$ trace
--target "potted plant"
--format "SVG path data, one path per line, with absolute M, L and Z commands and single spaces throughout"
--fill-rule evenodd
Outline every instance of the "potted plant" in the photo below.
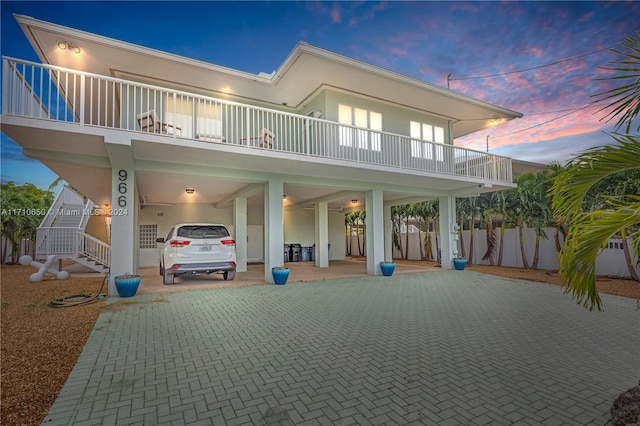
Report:
M 127 273 L 115 277 L 114 280 L 119 297 L 131 297 L 135 295 L 139 286 L 141 279 L 140 275 L 133 274 Z
M 282 285 L 286 284 L 290 272 L 290 268 L 289 268 L 285 266 L 279 266 L 277 267 L 273 267 L 272 270 L 272 274 L 274 281 L 274 283 L 278 285 Z
M 392 261 L 382 261 L 384 262 L 380 262 L 380 268 L 382 272 L 383 276 L 391 276 L 393 273 L 395 269 L 396 264 Z
M 467 262 L 467 260 L 463 258 L 455 258 L 453 259 L 454 269 L 457 270 L 464 270 L 466 266 Z

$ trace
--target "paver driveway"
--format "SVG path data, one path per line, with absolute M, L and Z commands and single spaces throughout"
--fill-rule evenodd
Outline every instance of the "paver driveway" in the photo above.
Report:
M 75 369 L 46 419 L 44 424 L 245 424 L 272 425 L 325 424 L 484 424 L 605 425 L 609 408 L 616 395 L 638 383 L 640 338 L 635 301 L 604 294 L 605 312 L 590 312 L 577 305 L 556 286 L 497 278 L 468 271 L 444 271 L 388 277 L 372 277 L 277 285 L 201 290 L 158 295 L 141 295 L 112 304 L 100 316 Z

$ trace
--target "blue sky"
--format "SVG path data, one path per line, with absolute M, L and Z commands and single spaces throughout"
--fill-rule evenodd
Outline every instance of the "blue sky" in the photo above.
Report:
M 525 114 L 524 118 L 455 141 L 457 145 L 485 151 L 488 134 L 490 152 L 547 164 L 552 161 L 564 162 L 584 149 L 609 143 L 613 140 L 603 132 L 612 130 L 592 108 L 571 112 L 590 104 L 593 95 L 610 87 L 608 82 L 593 80 L 609 74 L 598 68 L 617 58 L 607 48 L 623 41 L 625 36 L 640 29 L 640 2 L 368 2 L 162 2 L 13 2 L 1 1 L 1 55 L 38 61 L 34 53 L 13 17 L 16 13 L 129 42 L 253 73 L 276 70 L 298 41 L 307 43 L 446 87 L 446 75 L 452 73 L 451 89 Z M 40 163 L 23 157 L 19 146 L 2 133 L 1 181 L 30 182 L 46 189 L 56 176 Z M 495 74 L 505 74 L 490 78 L 471 78 Z M 562 61 L 554 66 L 539 66 Z

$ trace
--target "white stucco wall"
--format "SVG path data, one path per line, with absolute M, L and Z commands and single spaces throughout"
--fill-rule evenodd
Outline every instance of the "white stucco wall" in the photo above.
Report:
M 313 246 L 315 239 L 315 211 L 312 209 L 302 209 L 291 211 L 285 211 L 284 221 L 285 221 L 284 237 L 285 243 L 298 243 L 303 246 Z M 329 254 L 329 260 L 337 260 L 345 258 L 344 224 L 344 212 L 329 210 L 329 231 L 328 240 L 331 247 Z
M 234 235 L 233 212 L 231 207 L 222 209 L 218 209 L 209 204 L 179 204 L 171 206 L 145 206 L 140 210 L 139 225 L 158 225 L 158 238 L 165 238 L 169 231 L 175 224 L 193 222 L 221 223 L 227 225 L 232 235 Z M 289 212 L 285 211 L 284 238 L 286 243 L 298 243 L 304 246 L 312 246 L 314 242 L 314 210 L 302 209 Z M 247 210 L 247 222 L 249 234 L 249 241 L 248 256 L 250 262 L 264 261 L 263 237 L 264 215 L 262 207 L 253 207 L 249 206 Z M 344 213 L 336 211 L 329 211 L 329 241 L 331 248 L 329 255 L 330 260 L 344 259 L 345 255 L 344 226 Z M 159 249 L 143 248 L 139 250 L 140 267 L 159 266 Z

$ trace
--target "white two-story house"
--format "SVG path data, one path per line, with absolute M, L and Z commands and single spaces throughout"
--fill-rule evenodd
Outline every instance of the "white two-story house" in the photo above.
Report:
M 391 257 L 391 206 L 433 199 L 439 199 L 442 259 L 443 268 L 450 268 L 455 254 L 455 198 L 513 187 L 512 159 L 454 146 L 453 139 L 516 118 L 522 114 L 397 73 L 300 42 L 274 73 L 256 75 L 163 52 L 23 16 L 15 16 L 42 63 L 3 57 L 2 130 L 21 146 L 25 155 L 39 160 L 101 208 L 111 226 L 110 250 L 106 257 L 113 276 L 159 263 L 155 237 L 164 237 L 174 223 L 200 221 L 229 224 L 236 241 L 238 273 L 246 270 L 248 261 L 263 261 L 265 281 L 272 282 L 271 267 L 284 264 L 283 244 L 315 245 L 315 266 L 328 268 L 330 259 L 344 258 L 344 213 L 366 209 L 367 273 L 378 276 L 380 262 Z

